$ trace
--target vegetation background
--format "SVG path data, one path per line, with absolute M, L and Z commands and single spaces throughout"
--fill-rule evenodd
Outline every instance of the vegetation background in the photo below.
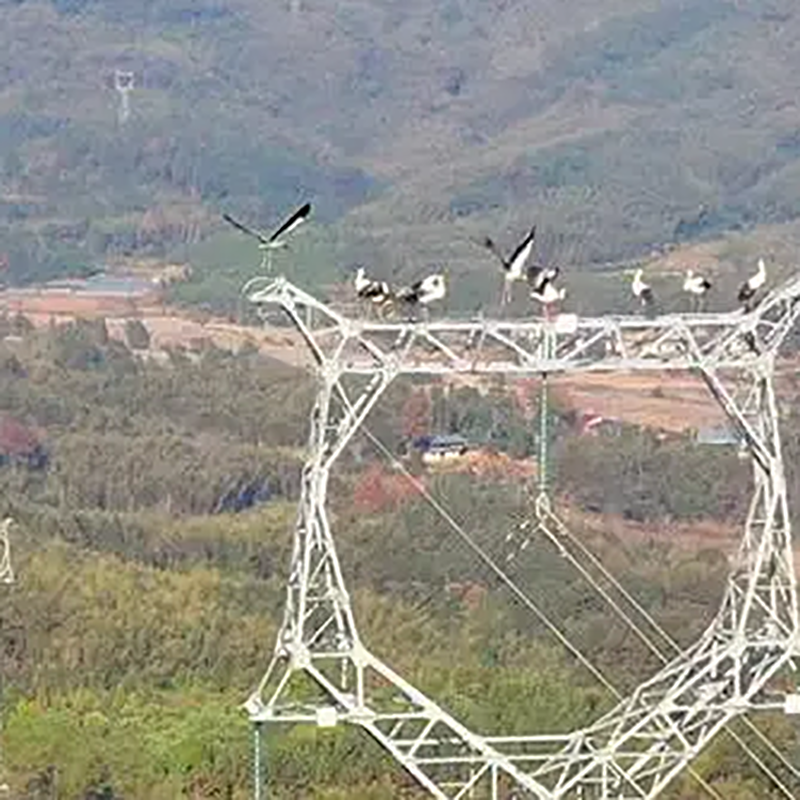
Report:
M 350 264 L 360 260 L 381 276 L 408 280 L 436 262 L 451 269 L 454 306 L 473 308 L 496 280 L 491 263 L 469 239 L 489 232 L 509 247 L 535 219 L 541 230 L 540 258 L 570 266 L 569 289 L 576 306 L 623 304 L 625 282 L 596 275 L 675 243 L 725 236 L 723 274 L 745 274 L 759 252 L 786 268 L 797 239 L 800 122 L 792 77 L 799 66 L 800 17 L 792 0 L 495 0 L 410 0 L 404 3 L 265 0 L 4 0 L 0 5 L 0 220 L 7 280 L 26 281 L 145 256 L 191 259 L 196 274 L 181 297 L 230 309 L 239 285 L 254 267 L 252 243 L 225 228 L 218 213 L 226 209 L 266 228 L 302 199 L 314 201 L 316 225 L 296 238 L 294 251 L 280 266 L 315 287 L 343 279 Z M 132 71 L 131 117 L 120 125 L 114 70 Z
M 223 209 L 266 228 L 303 199 L 315 202 L 315 223 L 297 234 L 279 267 L 321 293 L 361 260 L 377 275 L 405 281 L 437 263 L 450 268 L 453 309 L 472 309 L 496 291 L 497 271 L 470 239 L 489 233 L 508 246 L 535 220 L 542 231 L 539 257 L 564 264 L 573 309 L 599 312 L 628 304 L 624 270 L 642 260 L 667 298 L 676 282 L 660 257 L 671 246 L 713 244 L 721 308 L 759 253 L 768 257 L 773 278 L 790 269 L 800 233 L 800 120 L 793 77 L 800 66 L 800 10 L 789 0 L 409 0 L 403 3 L 301 1 L 295 15 L 282 0 L 0 0 L 0 267 L 9 285 L 154 259 L 188 260 L 195 270 L 175 299 L 229 311 L 255 264 L 252 243 L 222 227 Z M 0 602 L 0 671 L 3 679 L 4 767 L 15 798 L 247 798 L 251 740 L 239 705 L 263 671 L 278 625 L 312 384 L 308 376 L 244 351 L 173 350 L 164 364 L 148 358 L 132 324 L 127 348 L 94 321 L 38 332 L 6 316 L 0 348 L 0 412 L 30 430 L 47 457 L 41 469 L 4 454 L 0 477 L 3 511 L 18 520 L 12 537 L 18 580 Z M 612 700 L 484 573 L 419 496 L 387 487 L 376 452 L 356 441 L 337 474 L 332 512 L 362 631 L 374 650 L 472 726 L 488 731 L 556 730 L 585 725 Z M 678 642 L 689 642 L 714 614 L 728 564 L 719 543 L 688 551 L 666 534 L 682 522 L 725 529 L 740 520 L 750 475 L 734 453 L 626 426 L 619 437 L 579 440 L 563 407 L 555 439 L 557 491 L 578 530 Z M 371 800 L 423 796 L 380 751 L 351 731 L 294 730 L 268 736 L 271 797 Z M 413 428 L 466 431 L 472 440 L 526 457 L 535 446 L 530 418 L 501 385 L 487 400 L 470 390 L 397 383 L 369 423 L 395 453 Z M 515 575 L 624 692 L 656 666 L 556 553 L 536 541 L 511 563 Z M 518 480 L 446 475 L 430 488 L 500 560 L 509 556 L 506 538 L 527 514 L 526 493 Z M 781 796 L 756 767 L 722 737 L 696 766 L 727 800 L 763 800 Z M 789 757 L 800 764 L 797 729 L 783 717 L 760 722 Z M 131 117 L 121 125 L 113 79 L 116 69 L 134 72 Z M 636 539 L 597 531 L 597 513 L 648 533 Z M 800 456 L 800 422 L 790 408 L 785 439 L 790 464 Z M 705 796 L 687 776 L 667 794 L 675 800 Z M 261 501 L 239 509 L 244 494 Z

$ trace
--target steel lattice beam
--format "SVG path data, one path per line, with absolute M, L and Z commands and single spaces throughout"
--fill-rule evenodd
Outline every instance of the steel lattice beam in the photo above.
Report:
M 284 618 L 269 671 L 246 705 L 253 721 L 315 722 L 324 725 L 346 720 L 367 730 L 436 798 L 499 797 L 506 788 L 534 798 L 655 798 L 726 723 L 759 705 L 775 674 L 800 655 L 800 629 L 785 482 L 772 377 L 778 349 L 800 313 L 799 276 L 771 293 L 750 313 L 584 318 L 563 314 L 552 320 L 374 321 L 347 318 L 284 279 L 251 284 L 250 300 L 260 306 L 276 304 L 286 311 L 307 342 L 317 364 L 320 388 L 312 415 L 308 462 L 304 469 Z M 469 730 L 366 649 L 359 637 L 325 509 L 329 470 L 391 381 L 400 374 L 472 374 L 520 376 L 533 374 L 687 369 L 701 375 L 752 455 L 755 489 L 740 548 L 718 615 L 700 639 L 593 725 L 565 736 L 483 737 Z

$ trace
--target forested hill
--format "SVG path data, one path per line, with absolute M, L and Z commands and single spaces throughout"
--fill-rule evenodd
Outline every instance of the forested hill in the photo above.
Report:
M 476 266 L 466 236 L 497 228 L 510 238 L 534 217 L 566 237 L 562 250 L 580 249 L 581 261 L 614 259 L 646 251 L 651 244 L 698 237 L 760 222 L 794 221 L 800 206 L 800 120 L 793 78 L 800 67 L 800 10 L 792 0 L 413 0 L 401 3 L 300 1 L 295 14 L 285 0 L 4 0 L 0 4 L 0 228 L 11 280 L 28 279 L 131 253 L 185 255 L 187 246 L 220 229 L 217 212 L 224 207 L 267 225 L 301 197 L 317 200 L 319 227 L 306 237 L 307 257 L 332 265 L 360 255 L 387 269 L 442 258 L 465 270 Z M 114 70 L 132 71 L 131 117 L 120 126 Z M 192 251 L 202 264 L 251 254 L 232 237 L 217 249 Z
M 12 516 L 11 553 L 17 581 L 0 587 L 1 777 L 18 800 L 245 800 L 252 797 L 250 730 L 241 706 L 266 669 L 282 617 L 313 384 L 306 374 L 266 361 L 250 347 L 233 354 L 207 346 L 170 352 L 164 363 L 111 338 L 102 320 L 33 331 L 23 320 L 0 317 L 0 519 Z M 418 490 L 420 480 L 436 501 L 622 694 L 628 694 L 663 663 L 567 557 L 542 534 L 530 535 L 532 481 L 519 469 L 536 457 L 531 404 L 495 383 L 491 392 L 398 380 L 387 391 L 367 420 L 370 432 L 394 454 L 409 451 L 409 436 L 428 431 L 460 431 L 486 456 L 473 464 L 505 466 L 451 474 L 425 470 L 418 452 L 403 459 L 419 482 L 410 482 L 362 436 L 355 437 L 332 473 L 328 509 L 360 633 L 371 650 L 472 728 L 486 734 L 555 733 L 588 726 L 616 700 L 489 570 Z M 668 436 L 626 425 L 587 437 L 553 386 L 553 501 L 573 532 L 682 648 L 695 641 L 718 608 L 728 567 L 729 532 L 745 515 L 752 469 L 732 448 L 699 446 L 688 436 Z M 421 800 L 430 797 L 360 730 L 342 725 L 333 728 L 267 726 L 268 797 L 278 800 Z M 721 736 L 695 761 L 696 770 L 725 800 L 777 800 L 785 797 L 730 740 Z M 798 763 L 798 723 L 780 711 L 756 721 L 792 763 Z M 783 429 L 787 465 L 800 464 L 800 414 L 791 406 Z M 708 793 L 686 773 L 665 792 L 663 800 L 706 800 Z M 798 787 L 790 771 L 743 728 L 738 731 L 788 787 Z M 791 470 L 789 495 L 797 502 L 800 476 Z

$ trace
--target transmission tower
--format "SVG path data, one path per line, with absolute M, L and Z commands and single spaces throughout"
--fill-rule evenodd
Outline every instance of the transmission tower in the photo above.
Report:
M 134 88 L 134 73 L 129 71 L 115 70 L 114 79 L 114 87 L 120 96 L 120 105 L 118 111 L 118 119 L 120 126 L 124 125 L 130 117 L 130 95 Z
M 320 384 L 312 414 L 308 461 L 304 467 L 284 616 L 269 669 L 245 705 L 253 724 L 307 722 L 329 727 L 343 721 L 363 728 L 436 798 L 452 800 L 474 796 L 496 799 L 512 790 L 515 797 L 624 799 L 655 798 L 727 723 L 749 711 L 780 708 L 800 714 L 800 698 L 778 684 L 800 657 L 800 632 L 790 526 L 773 378 L 778 350 L 800 314 L 800 275 L 771 293 L 749 313 L 582 318 L 564 313 L 551 320 L 513 321 L 492 320 L 379 322 L 347 318 L 282 278 L 250 284 L 249 299 L 260 307 L 275 303 L 287 312 L 312 352 Z M 754 467 L 754 493 L 719 612 L 700 638 L 596 722 L 571 734 L 487 737 L 467 728 L 367 649 L 359 636 L 325 507 L 330 469 L 390 383 L 400 375 L 500 375 L 524 377 L 601 371 L 682 371 L 700 375 L 743 441 Z

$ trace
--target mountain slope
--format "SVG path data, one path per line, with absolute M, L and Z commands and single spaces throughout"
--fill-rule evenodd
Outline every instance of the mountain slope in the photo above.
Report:
M 458 271 L 476 270 L 482 262 L 466 237 L 497 228 L 510 239 L 534 218 L 565 237 L 548 248 L 567 261 L 599 262 L 635 256 L 658 244 L 797 218 L 800 124 L 792 77 L 799 66 L 800 14 L 788 0 L 541 0 L 534 5 L 518 0 L 385 3 L 302 1 L 297 15 L 285 3 L 256 0 L 154 0 L 136 5 L 115 0 L 1 1 L 0 72 L 5 78 L 0 94 L 0 217 L 11 279 L 20 280 L 61 271 L 67 266 L 132 254 L 178 252 L 217 229 L 219 208 L 232 209 L 266 225 L 302 196 L 318 201 L 318 221 L 335 227 L 315 233 L 324 278 L 335 277 L 331 259 L 367 258 L 380 268 L 413 272 L 421 261 L 445 259 Z M 112 76 L 117 68 L 135 73 L 130 120 L 120 125 Z M 222 249 L 233 256 L 252 252 L 232 240 Z

